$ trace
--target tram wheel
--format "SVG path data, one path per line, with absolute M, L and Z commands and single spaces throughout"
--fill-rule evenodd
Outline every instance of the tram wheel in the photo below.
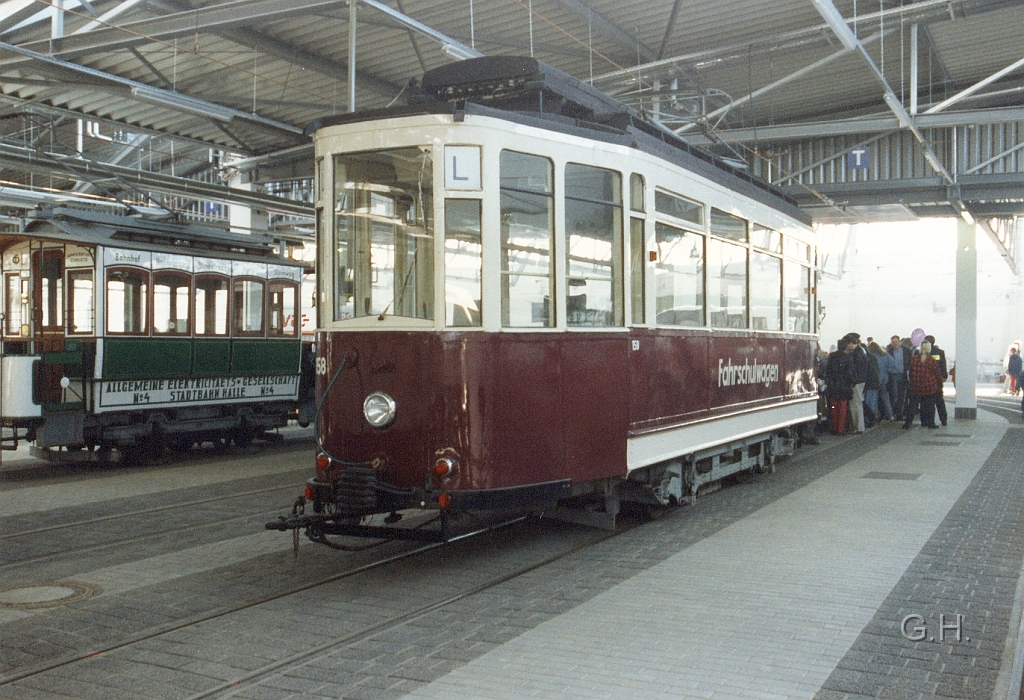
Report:
M 191 449 L 195 442 L 194 438 L 182 436 L 166 437 L 165 440 L 166 447 L 172 452 L 179 453 L 184 453 Z
M 138 443 L 137 444 L 118 447 L 118 451 L 121 456 L 121 461 L 127 466 L 144 466 L 152 457 L 152 451 L 146 444 Z

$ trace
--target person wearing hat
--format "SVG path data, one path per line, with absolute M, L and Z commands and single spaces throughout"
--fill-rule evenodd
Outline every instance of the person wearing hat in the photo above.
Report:
M 920 418 L 922 427 L 933 429 L 940 427 L 935 424 L 934 398 L 941 386 L 942 380 L 941 372 L 937 361 L 933 358 L 931 344 L 927 341 L 923 341 L 918 352 L 912 358 L 910 364 L 910 379 L 909 384 L 911 401 L 902 427 L 907 430 L 912 426 L 915 409 L 920 408 Z
M 850 354 L 853 365 L 853 379 L 852 396 L 849 402 L 849 411 L 853 425 L 852 433 L 856 434 L 863 433 L 865 429 L 864 404 L 864 392 L 869 370 L 869 359 L 865 348 L 861 345 L 859 333 L 850 332 L 843 339 L 855 345 Z
M 937 346 L 934 336 L 930 335 L 926 335 L 924 340 L 931 345 L 931 356 L 938 364 L 942 380 L 939 384 L 938 391 L 933 398 L 935 408 L 942 426 L 946 426 L 947 422 L 948 416 L 943 393 L 944 389 L 943 384 L 948 377 L 947 362 L 944 350 Z

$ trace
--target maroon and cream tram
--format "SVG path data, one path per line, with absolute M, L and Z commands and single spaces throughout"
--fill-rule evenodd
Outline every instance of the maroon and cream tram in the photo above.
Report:
M 318 264 L 316 367 L 318 405 L 316 470 L 293 516 L 267 526 L 274 529 L 304 528 L 316 542 L 331 534 L 444 538 L 448 513 L 498 509 L 553 510 L 560 504 L 583 505 L 577 512 L 610 522 L 624 500 L 660 506 L 695 499 L 701 487 L 740 469 L 766 468 L 796 425 L 816 420 L 814 253 L 807 216 L 777 191 L 689 144 L 584 83 L 533 59 L 503 57 L 466 60 L 427 73 L 409 106 L 326 118 L 310 126 L 316 153 Z M 372 526 L 371 514 L 389 514 L 384 522 L 397 523 L 405 509 L 439 510 L 442 527 L 437 532 Z

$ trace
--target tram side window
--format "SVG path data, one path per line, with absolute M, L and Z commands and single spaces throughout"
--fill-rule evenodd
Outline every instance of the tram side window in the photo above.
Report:
M 646 249 L 645 224 L 644 219 L 630 218 L 631 293 L 631 319 L 633 324 L 644 324 L 646 317 L 645 311 L 646 267 L 647 258 Z
M 445 324 L 451 327 L 481 327 L 482 263 L 481 214 L 481 201 L 474 199 L 445 199 Z
M 655 208 L 656 212 L 667 215 L 686 222 L 700 226 L 704 225 L 704 209 L 702 204 L 677 195 L 671 194 L 658 189 L 655 194 Z
M 225 336 L 228 332 L 228 278 L 219 275 L 204 274 L 195 276 L 195 335 L 206 335 Z
M 335 225 L 334 320 L 387 314 L 433 320 L 434 281 L 432 179 L 432 160 L 428 148 L 402 148 L 393 150 L 336 156 L 334 164 L 335 192 Z
M 754 246 L 765 250 L 772 253 L 782 254 L 782 238 L 779 232 L 754 223 L 751 227 L 751 241 Z
M 271 281 L 268 285 L 268 334 L 273 337 L 296 337 L 298 330 L 296 315 L 297 285 L 291 282 Z
M 708 267 L 708 312 L 711 326 L 725 328 L 747 328 L 747 248 L 715 239 L 710 239 L 708 243 L 707 263 Z
M 565 226 L 568 292 L 567 297 L 567 326 L 623 326 L 622 202 L 621 175 L 616 172 L 583 165 L 567 164 L 565 170 Z
M 704 326 L 704 295 L 705 273 L 704 258 L 705 236 L 658 222 L 656 228 L 657 262 L 655 269 L 656 304 L 657 324 L 667 326 Z
M 142 335 L 148 332 L 147 318 L 149 285 L 149 275 L 147 271 L 132 269 L 111 269 L 107 271 L 106 294 L 107 322 L 107 332 Z
M 810 269 L 791 260 L 786 260 L 784 264 L 785 304 L 786 309 L 785 318 L 785 330 L 789 332 L 804 333 L 811 333 L 810 322 L 810 307 L 811 292 Z
M 631 210 L 641 212 L 646 211 L 645 206 L 645 182 L 643 176 L 634 172 L 630 178 L 630 206 Z
M 5 334 L 11 336 L 27 335 L 27 315 L 29 292 L 29 280 L 27 276 L 23 277 L 20 273 L 6 275 L 6 325 Z
M 189 320 L 191 276 L 187 273 L 176 271 L 161 271 L 153 273 L 153 307 L 154 333 L 165 334 L 189 334 Z
M 547 158 L 505 150 L 500 153 L 501 285 L 502 327 L 554 327 L 556 321 L 554 299 L 554 267 L 552 263 L 554 228 L 553 191 L 553 163 Z
M 712 238 L 708 246 L 708 309 L 710 324 L 715 327 L 734 328 L 747 328 L 748 297 L 747 280 L 747 247 Z M 710 217 L 711 233 L 717 236 L 746 244 L 748 240 L 748 226 L 745 220 L 722 211 L 712 208 Z
M 264 283 L 258 280 L 244 279 L 235 279 L 233 283 L 233 319 L 232 330 L 235 335 L 263 335 L 264 321 Z
M 781 259 L 754 250 L 751 257 L 750 272 L 750 287 L 751 327 L 755 330 L 782 330 L 782 291 L 781 274 L 782 263 Z
M 68 283 L 69 291 L 68 302 L 69 334 L 92 334 L 94 330 L 94 288 L 93 271 L 88 268 L 68 271 Z

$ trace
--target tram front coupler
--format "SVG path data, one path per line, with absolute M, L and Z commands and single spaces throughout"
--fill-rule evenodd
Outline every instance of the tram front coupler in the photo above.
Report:
M 293 553 L 297 558 L 299 546 L 299 531 L 304 529 L 306 535 L 311 541 L 318 542 L 323 540 L 323 525 L 326 518 L 322 515 L 305 513 L 306 498 L 301 494 L 293 504 L 291 516 L 280 516 L 277 520 L 265 523 L 265 529 L 285 532 L 292 531 L 293 535 Z

